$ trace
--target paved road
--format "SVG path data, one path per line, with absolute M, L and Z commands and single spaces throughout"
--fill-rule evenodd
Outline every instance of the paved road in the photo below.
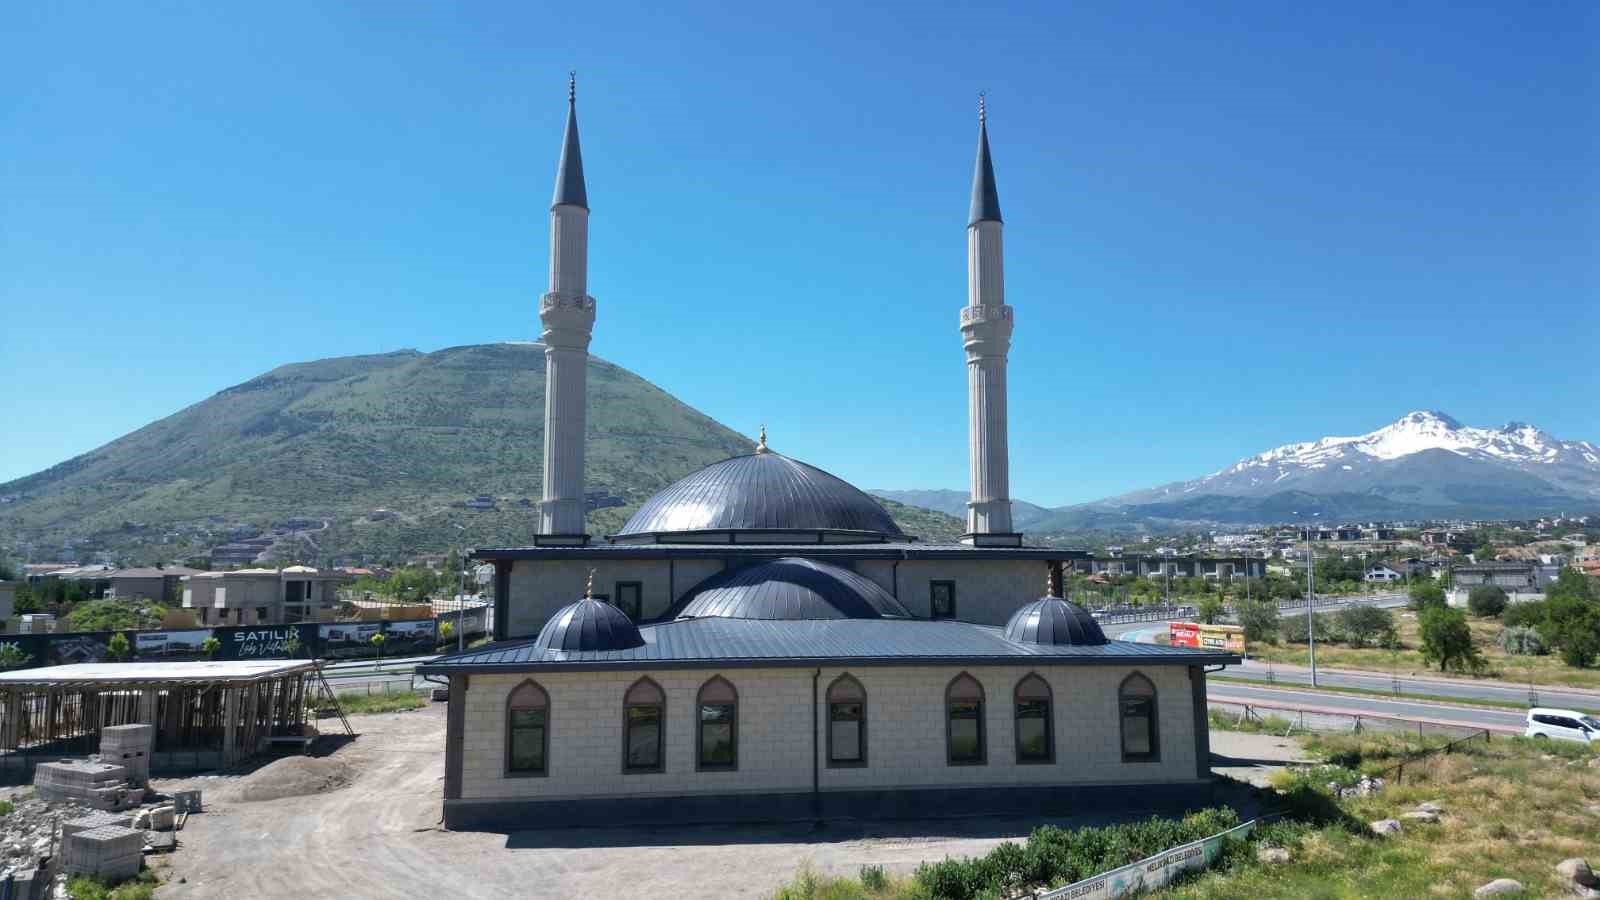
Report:
M 1393 694 L 1397 680 L 1401 694 L 1429 695 L 1467 700 L 1487 700 L 1525 704 L 1529 701 L 1529 685 L 1505 681 L 1470 681 L 1411 677 L 1403 673 L 1397 678 L 1391 674 L 1318 671 L 1319 685 L 1375 690 Z M 1264 663 L 1249 659 L 1244 665 L 1230 667 L 1225 671 L 1227 676 L 1280 685 L 1310 685 L 1309 668 Z M 1555 688 L 1535 685 L 1538 705 L 1600 711 L 1600 692 Z

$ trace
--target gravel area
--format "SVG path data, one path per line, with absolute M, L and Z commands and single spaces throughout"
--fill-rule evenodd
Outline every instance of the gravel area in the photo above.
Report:
M 1212 730 L 1210 734 L 1210 744 L 1214 772 L 1261 787 L 1268 786 L 1272 773 L 1286 765 L 1310 760 L 1297 738 L 1267 734 Z
M 328 758 L 344 765 L 351 778 L 348 786 L 278 799 L 242 802 L 239 787 L 284 763 L 259 768 L 254 774 L 160 780 L 162 791 L 196 786 L 206 792 L 206 812 L 190 817 L 159 898 L 313 898 L 392 897 L 440 898 L 663 896 L 676 898 L 767 897 L 806 863 L 819 872 L 855 875 L 863 865 L 874 864 L 905 873 L 922 861 L 986 853 L 1003 840 L 1024 837 L 1040 820 L 974 819 L 902 823 L 840 823 L 817 831 L 806 825 L 651 829 L 563 829 L 506 834 L 444 831 L 439 828 L 443 767 L 444 705 L 438 703 L 414 712 L 351 717 L 361 735 Z M 1057 821 L 1064 825 L 1099 824 L 1113 819 L 1104 815 Z

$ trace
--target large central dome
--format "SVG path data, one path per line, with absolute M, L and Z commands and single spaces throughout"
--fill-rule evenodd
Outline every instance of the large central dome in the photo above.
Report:
M 731 458 L 706 467 L 665 488 L 645 502 L 614 537 L 618 539 L 686 540 L 691 534 L 710 541 L 741 540 L 756 542 L 844 540 L 881 541 L 907 538 L 885 509 L 869 495 L 825 471 L 764 449 L 750 455 Z M 728 532 L 714 537 L 705 533 Z

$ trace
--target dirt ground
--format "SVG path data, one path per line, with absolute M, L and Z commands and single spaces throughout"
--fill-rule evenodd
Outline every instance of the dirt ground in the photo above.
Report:
M 238 800 L 250 776 L 228 775 L 156 780 L 162 791 L 197 787 L 205 792 L 206 812 L 189 817 L 177 852 L 166 858 L 160 898 L 291 898 L 414 897 L 421 898 L 562 897 L 766 897 L 805 864 L 820 872 L 855 875 L 863 865 L 878 864 L 897 872 L 909 871 L 922 861 L 985 853 L 1003 840 L 1025 836 L 1040 820 L 975 819 L 906 823 L 844 823 L 817 830 L 808 825 L 639 829 L 569 829 L 512 833 L 445 832 L 439 828 L 443 767 L 444 706 L 436 705 L 414 712 L 351 718 L 361 736 L 332 754 L 356 774 L 348 786 L 307 795 L 252 802 Z M 1287 752 L 1270 736 L 1215 733 L 1212 746 L 1231 761 L 1254 769 Z M 1079 817 L 1058 824 L 1083 825 L 1110 819 Z

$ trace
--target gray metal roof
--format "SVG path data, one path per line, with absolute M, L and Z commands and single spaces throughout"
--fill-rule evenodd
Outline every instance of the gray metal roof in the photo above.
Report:
M 911 613 L 878 584 L 856 573 L 833 565 L 802 558 L 788 557 L 715 574 L 693 589 L 662 618 L 718 617 L 766 620 L 911 618 Z
M 1005 639 L 1019 643 L 1031 643 L 1043 645 L 1100 645 L 1108 642 L 1099 623 L 1082 607 L 1059 598 L 1046 596 L 1023 606 L 1009 619 L 1004 631 Z
M 773 452 L 758 452 L 712 464 L 672 484 L 643 503 L 617 535 L 726 530 L 828 530 L 862 532 L 904 538 L 903 533 L 886 510 L 869 495 L 825 471 Z
M 548 650 L 571 651 L 603 651 L 622 650 L 642 646 L 644 642 L 637 627 L 627 615 L 614 606 L 589 598 L 585 598 L 556 612 L 541 630 L 535 641 L 536 646 Z
M 725 540 L 719 542 L 655 544 L 651 543 L 601 543 L 577 546 L 549 546 L 486 548 L 471 550 L 474 559 L 566 559 L 599 557 L 613 559 L 722 558 L 744 556 L 772 557 L 776 554 L 838 559 L 978 559 L 1007 560 L 1014 559 L 1067 560 L 1085 558 L 1087 551 L 1038 547 L 985 548 L 968 545 L 896 541 L 861 543 L 833 543 L 733 544 Z
M 617 651 L 571 652 L 542 648 L 534 641 L 501 642 L 418 665 L 418 674 L 444 675 L 483 672 L 573 671 L 603 669 L 650 670 L 681 668 L 781 667 L 823 665 L 892 666 L 931 664 L 988 665 L 1018 664 L 1037 665 L 1237 665 L 1241 657 L 1223 652 L 1118 641 L 1095 645 L 1053 645 L 1006 641 L 999 628 L 954 621 L 887 619 L 817 620 L 772 620 L 701 618 L 679 620 L 640 627 L 644 645 Z
M 575 108 L 575 99 L 569 94 L 569 108 L 553 198 L 552 206 L 566 204 L 588 209 Z
M 985 122 L 980 119 L 980 134 L 976 161 L 974 170 L 969 218 L 969 226 L 985 220 L 999 221 L 1003 222 L 999 205 L 997 188 L 989 146 Z

